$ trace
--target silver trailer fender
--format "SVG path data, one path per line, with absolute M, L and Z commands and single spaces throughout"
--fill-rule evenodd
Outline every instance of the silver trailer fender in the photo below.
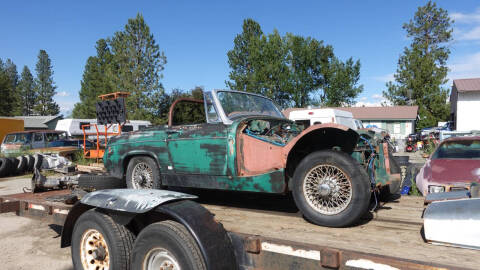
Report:
M 424 231 L 426 240 L 433 243 L 475 249 L 480 249 L 480 218 L 480 198 L 469 198 L 465 199 L 437 201 L 432 202 L 426 209 L 424 213 Z

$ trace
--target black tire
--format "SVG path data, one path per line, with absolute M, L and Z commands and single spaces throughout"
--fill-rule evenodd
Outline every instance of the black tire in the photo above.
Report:
M 144 156 L 136 156 L 131 159 L 128 164 L 126 176 L 126 184 L 128 188 L 139 189 L 161 189 L 160 171 L 156 163 L 152 158 Z M 141 174 L 141 179 L 135 180 L 133 178 L 135 168 L 140 168 L 136 166 L 144 166 L 144 168 L 148 168 L 146 172 Z M 151 171 L 151 175 L 147 172 L 149 170 Z M 151 177 L 151 180 L 148 180 L 148 177 Z
M 206 264 L 197 244 L 192 236 L 183 225 L 174 221 L 169 220 L 151 224 L 141 231 L 135 242 L 132 254 L 132 270 L 143 270 L 160 269 L 160 267 L 149 267 L 146 265 L 155 253 L 155 251 L 164 251 L 170 258 L 170 263 L 177 264 L 179 269 L 200 270 L 206 270 Z M 164 258 L 164 262 L 168 261 L 168 257 Z
M 343 227 L 352 225 L 360 219 L 366 212 L 369 205 L 371 194 L 370 183 L 365 170 L 356 160 L 344 152 L 328 150 L 324 150 L 311 153 L 302 160 L 294 172 L 292 192 L 295 203 L 306 219 L 317 225 L 332 227 Z M 343 182 L 345 189 L 343 203 L 335 208 L 325 205 L 321 207 L 314 204 L 321 202 L 332 202 L 333 198 L 340 200 L 343 199 L 337 196 L 340 192 L 338 182 Z M 330 177 L 318 178 L 319 173 L 326 173 L 330 174 L 335 173 L 336 177 Z M 310 175 L 313 182 L 310 186 L 310 192 L 306 187 L 308 183 L 305 178 Z M 321 185 L 316 181 L 325 181 Z M 324 195 L 319 194 L 324 191 Z M 316 174 L 316 178 L 312 176 Z
M 16 173 L 16 168 L 18 167 L 19 161 L 17 158 L 10 157 L 8 158 L 10 161 L 10 165 L 11 167 L 9 176 L 10 175 L 15 175 Z
M 9 175 L 11 170 L 11 161 L 7 158 L 0 158 L 0 177 L 3 177 Z
M 25 156 L 27 160 L 27 167 L 26 171 L 31 172 L 33 172 L 34 164 L 35 164 L 35 160 L 33 155 L 27 155 Z
M 39 154 L 35 154 L 34 157 L 34 165 L 32 170 L 34 169 L 38 169 L 40 170 L 42 165 L 43 159 L 43 155 Z
M 16 168 L 16 174 L 21 175 L 23 175 L 26 171 L 28 163 L 27 164 L 27 160 L 24 156 L 20 156 L 16 158 L 18 160 L 18 164 Z
M 79 176 L 78 181 L 78 186 L 82 189 L 91 191 L 106 189 L 126 188 L 125 182 L 121 179 L 108 175 L 96 175 L 84 174 Z
M 74 269 L 84 269 L 82 262 L 82 257 L 86 259 L 85 261 L 97 263 L 108 261 L 109 269 L 130 269 L 131 252 L 135 238 L 134 234 L 124 226 L 117 223 L 109 216 L 95 209 L 91 209 L 81 215 L 75 224 L 72 235 L 72 239 L 71 252 Z M 108 256 L 105 260 L 101 260 L 103 254 L 103 250 L 98 248 L 89 248 L 89 244 L 84 240 L 82 244 L 82 239 L 90 234 L 90 233 L 99 232 L 105 241 L 96 241 L 95 244 L 99 244 L 105 248 L 108 252 Z M 86 253 L 94 255 L 98 254 L 97 260 L 89 260 L 88 254 L 81 255 L 82 245 Z M 89 253 L 90 250 L 94 253 Z

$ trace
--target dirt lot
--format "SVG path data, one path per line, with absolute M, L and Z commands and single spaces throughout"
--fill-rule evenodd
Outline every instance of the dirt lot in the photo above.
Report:
M 17 217 L 14 213 L 0 214 L 0 251 L 0 268 L 5 270 L 14 269 L 57 269 L 66 270 L 73 269 L 70 257 L 70 248 L 60 248 L 60 239 L 61 227 L 42 222 L 21 217 Z M 23 187 L 29 185 L 30 179 L 22 178 L 0 178 L 0 194 L 9 194 L 21 192 Z

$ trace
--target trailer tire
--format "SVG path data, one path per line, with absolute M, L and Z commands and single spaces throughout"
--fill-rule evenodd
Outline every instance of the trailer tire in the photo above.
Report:
M 15 175 L 16 173 L 16 169 L 19 163 L 19 160 L 17 158 L 9 157 L 10 158 L 6 158 L 10 160 L 10 171 L 9 175 Z
M 11 170 L 11 163 L 9 159 L 7 158 L 0 158 L 0 177 L 3 177 L 9 175 Z
M 358 221 L 367 211 L 371 196 L 370 185 L 365 169 L 355 160 L 349 155 L 343 152 L 330 150 L 322 150 L 307 155 L 300 163 L 297 167 L 294 173 L 292 191 L 295 203 L 306 219 L 317 225 L 332 227 L 342 227 L 349 226 Z
M 169 220 L 151 224 L 141 231 L 135 242 L 132 254 L 132 270 L 144 270 L 159 269 L 163 265 L 167 269 L 168 266 L 174 266 L 174 269 L 206 270 L 206 264 L 199 247 L 192 236 L 183 225 L 174 221 Z
M 27 164 L 27 160 L 24 156 L 20 156 L 16 158 L 18 160 L 18 164 L 16 168 L 16 174 L 20 175 L 25 173 L 27 168 L 28 162 Z
M 82 189 L 90 191 L 100 190 L 104 189 L 108 189 L 125 188 L 126 186 L 123 180 L 109 175 L 94 175 L 84 174 L 79 176 L 78 181 L 78 186 Z
M 146 156 L 135 156 L 129 161 L 127 169 L 126 178 L 126 184 L 128 188 L 137 189 L 161 189 L 161 185 L 160 174 L 159 168 L 155 161 L 151 158 Z M 134 175 L 136 172 L 141 179 L 134 180 Z
M 73 230 L 71 250 L 74 269 L 85 269 L 85 266 L 92 266 L 97 265 L 99 270 L 103 267 L 111 269 L 130 269 L 131 252 L 135 237 L 133 233 L 124 226 L 117 223 L 109 216 L 96 209 L 91 209 L 81 215 L 76 222 Z

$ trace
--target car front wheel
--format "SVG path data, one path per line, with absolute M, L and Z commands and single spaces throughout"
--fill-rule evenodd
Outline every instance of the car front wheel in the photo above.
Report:
M 300 163 L 296 169 L 294 174 L 293 181 L 294 185 L 292 191 L 295 203 L 306 219 L 318 225 L 333 227 L 343 227 L 351 225 L 359 220 L 367 211 L 370 199 L 370 186 L 367 175 L 364 168 L 355 160 L 347 154 L 339 151 L 324 150 L 309 154 Z

